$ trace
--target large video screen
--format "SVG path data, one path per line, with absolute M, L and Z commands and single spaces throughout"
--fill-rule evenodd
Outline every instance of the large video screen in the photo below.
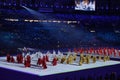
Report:
M 88 11 L 95 11 L 95 0 L 75 0 L 75 10 L 79 10 Z

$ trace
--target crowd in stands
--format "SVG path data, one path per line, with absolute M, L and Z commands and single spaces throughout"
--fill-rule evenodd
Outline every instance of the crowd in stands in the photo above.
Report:
M 2 42 L 1 41 L 1 45 L 7 44 L 7 46 L 13 46 L 12 44 L 17 47 L 19 46 L 20 47 L 28 46 L 29 47 L 42 47 L 47 48 L 51 47 L 55 48 L 66 47 L 78 47 L 82 45 L 88 45 L 95 46 L 99 45 L 98 46 L 103 44 L 103 45 L 107 44 L 110 45 L 114 44 L 119 45 L 120 43 L 120 39 L 119 34 L 112 31 L 107 31 L 109 32 L 101 31 L 103 30 L 96 32 L 98 31 L 91 33 L 93 32 L 91 32 L 85 28 L 84 27 L 82 28 L 79 27 L 74 25 L 74 28 L 72 24 L 72 26 L 68 26 L 59 24 L 59 23 L 53 26 L 54 25 L 47 23 L 42 25 L 37 26 L 36 24 L 32 23 L 25 23 L 20 22 L 15 25 L 7 25 L 1 28 L 1 35 L 0 33 L 1 38 L 0 38 Z M 56 26 L 58 25 L 61 25 L 61 27 Z M 83 26 L 85 25 L 80 25 Z
M 99 46 L 106 45 L 110 46 L 115 45 L 119 45 L 120 43 L 120 38 L 119 29 L 120 24 L 119 23 L 120 17 L 118 16 L 113 16 L 95 15 L 87 15 L 73 14 L 69 14 L 51 13 L 46 13 L 42 14 L 41 12 L 40 16 L 35 15 L 35 16 L 25 10 L 6 10 L 8 11 L 2 10 L 2 14 L 6 14 L 4 15 L 2 15 L 1 21 L 3 25 L 2 25 L 0 33 L 0 40 L 2 41 L 0 44 L 6 46 L 14 46 L 12 45 L 13 43 L 15 47 L 22 47 L 26 46 L 30 47 L 51 48 L 49 47 L 56 48 L 73 47 L 86 46 L 84 45 L 91 46 Z M 31 22 L 25 22 L 25 19 L 30 19 L 50 20 L 52 22 L 41 22 L 37 23 Z M 19 20 L 20 21 L 16 22 L 5 21 L 5 18 L 18 18 Z M 54 22 L 53 23 L 52 20 L 57 20 L 61 21 L 60 23 Z M 75 22 L 77 23 L 70 23 L 66 21 L 77 21 Z M 118 31 L 116 34 L 115 30 L 119 30 Z M 64 21 L 65 21 L 67 22 L 65 24 Z

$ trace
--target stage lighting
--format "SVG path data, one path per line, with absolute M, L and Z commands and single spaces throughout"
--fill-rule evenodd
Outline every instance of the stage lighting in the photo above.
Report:
M 53 5 L 50 6 L 53 7 Z
M 101 7 L 102 11 L 104 8 L 105 7 Z
M 48 5 L 44 6 L 47 7 L 48 7 Z
M 16 4 L 13 5 L 16 6 Z
M 69 8 L 69 6 L 66 6 L 66 8 Z
M 7 4 L 10 6 L 11 6 L 11 3 Z
M 60 7 L 63 8 L 63 6 Z
M 5 6 L 6 6 L 6 3 L 2 4 Z
M 120 8 L 116 7 L 116 11 L 117 10 Z
M 32 4 L 29 5 L 32 7 Z
M 36 5 L 35 3 L 35 7 L 38 7 L 37 3 Z

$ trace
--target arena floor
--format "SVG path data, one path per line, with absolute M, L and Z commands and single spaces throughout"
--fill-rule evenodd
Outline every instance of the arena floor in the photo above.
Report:
M 37 66 L 36 63 L 36 61 L 32 61 L 31 65 L 32 64 L 33 65 L 29 68 L 25 68 L 23 64 L 14 63 L 10 63 L 6 62 L 6 57 L 0 57 L 0 67 L 13 70 L 22 72 L 30 74 L 32 74 L 40 76 L 44 76 L 56 74 L 68 72 L 77 71 L 88 69 L 97 68 L 101 67 L 114 65 L 119 64 L 120 64 L 120 62 L 118 61 L 114 61 L 112 60 L 104 62 L 102 61 L 98 61 L 95 63 L 90 62 L 89 64 L 84 64 L 81 66 L 77 65 L 79 64 L 75 62 L 76 63 L 70 64 L 62 64 L 58 63 L 57 66 L 52 66 L 51 62 L 48 62 L 47 65 L 48 68 L 46 69 L 42 69 L 42 68 L 41 66 Z

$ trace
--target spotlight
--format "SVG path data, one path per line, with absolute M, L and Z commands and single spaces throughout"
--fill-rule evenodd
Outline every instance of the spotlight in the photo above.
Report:
M 116 7 L 116 11 L 117 10 L 120 8 Z
M 5 6 L 6 6 L 6 3 L 2 4 Z
M 38 7 L 37 3 L 36 5 L 35 3 L 35 7 Z
M 16 6 L 16 4 L 13 5 Z
M 7 4 L 10 6 L 11 6 L 11 3 Z

